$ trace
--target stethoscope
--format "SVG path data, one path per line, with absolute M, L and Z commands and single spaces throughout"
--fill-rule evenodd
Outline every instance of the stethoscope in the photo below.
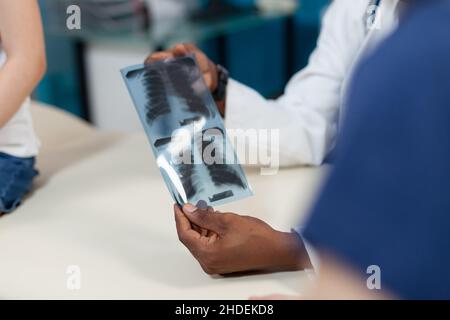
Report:
M 367 8 L 366 13 L 365 22 L 367 31 L 369 31 L 376 19 L 379 9 L 381 5 L 381 0 L 371 0 Z
M 369 4 L 376 6 L 378 8 L 380 7 L 381 1 L 382 0 L 371 0 L 371 3 Z
M 377 14 L 379 9 L 381 5 L 381 0 L 371 0 L 371 5 L 372 5 L 374 9 L 374 13 L 372 14 L 376 15 Z

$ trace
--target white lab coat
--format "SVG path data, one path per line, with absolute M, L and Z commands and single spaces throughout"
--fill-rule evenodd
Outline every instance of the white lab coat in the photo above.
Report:
M 276 100 L 267 100 L 254 90 L 234 80 L 230 81 L 227 92 L 225 123 L 228 129 L 280 129 L 279 152 L 281 166 L 304 165 L 320 165 L 334 146 L 339 120 L 348 81 L 357 62 L 396 27 L 398 14 L 398 0 L 383 0 L 378 10 L 377 19 L 372 29 L 367 27 L 367 14 L 370 0 L 334 0 L 324 16 L 322 29 L 317 46 L 310 59 L 308 66 L 293 77 L 287 86 L 284 95 Z M 256 152 L 255 145 L 248 145 L 250 152 Z M 271 145 L 266 141 L 260 141 L 259 146 Z M 245 156 L 238 153 L 240 159 Z

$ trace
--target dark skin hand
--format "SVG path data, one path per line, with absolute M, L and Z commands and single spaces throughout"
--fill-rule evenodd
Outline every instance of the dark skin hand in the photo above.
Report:
M 191 44 L 179 44 L 166 51 L 156 52 L 152 54 L 146 58 L 145 63 L 151 63 L 157 61 L 175 57 L 179 57 L 184 56 L 191 54 L 195 56 L 206 83 L 211 92 L 213 92 L 217 89 L 218 83 L 218 75 L 217 66 L 199 49 L 195 45 Z M 216 101 L 217 106 L 220 113 L 223 117 L 225 114 L 225 101 Z
M 227 274 L 251 271 L 293 271 L 311 267 L 307 253 L 299 238 L 296 234 L 276 231 L 264 222 L 254 217 L 242 216 L 232 213 L 224 213 L 208 209 L 202 210 L 190 205 L 185 205 L 182 210 L 178 205 L 174 205 L 174 211 L 177 230 L 180 241 L 184 244 L 198 261 L 204 271 L 208 274 Z
M 280 232 L 275 230 L 261 220 L 252 217 L 242 216 L 232 213 L 223 213 L 215 211 L 211 208 L 205 210 L 201 210 L 189 205 L 184 206 L 182 211 L 176 204 L 174 209 L 178 235 L 180 240 L 190 251 L 199 262 L 204 271 L 209 274 L 226 274 L 251 271 L 282 271 L 299 270 L 311 267 L 308 255 L 300 239 L 296 234 Z M 211 92 L 216 91 L 218 84 L 218 74 L 216 65 L 200 50 L 192 44 L 180 44 L 166 51 L 154 53 L 147 58 L 145 63 L 150 63 L 161 60 L 193 54 L 196 58 L 206 83 Z M 226 101 L 216 101 L 219 112 L 225 116 Z

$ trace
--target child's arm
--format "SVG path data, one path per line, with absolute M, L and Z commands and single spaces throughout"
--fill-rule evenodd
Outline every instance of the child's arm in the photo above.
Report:
M 7 56 L 7 61 L 5 65 L 0 68 L 0 129 L 6 124 L 19 109 L 25 99 L 29 96 L 44 74 L 46 69 L 45 49 L 42 26 L 39 8 L 36 0 L 21 0 L 17 1 L 5 0 L 0 0 L 0 32 L 1 44 Z

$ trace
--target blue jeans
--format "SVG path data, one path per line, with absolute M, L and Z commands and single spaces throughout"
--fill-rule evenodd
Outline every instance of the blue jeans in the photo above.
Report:
M 9 213 L 16 209 L 21 202 L 23 198 L 31 189 L 33 179 L 38 175 L 38 171 L 34 169 L 35 162 L 35 158 L 19 158 L 0 152 L 0 213 Z

